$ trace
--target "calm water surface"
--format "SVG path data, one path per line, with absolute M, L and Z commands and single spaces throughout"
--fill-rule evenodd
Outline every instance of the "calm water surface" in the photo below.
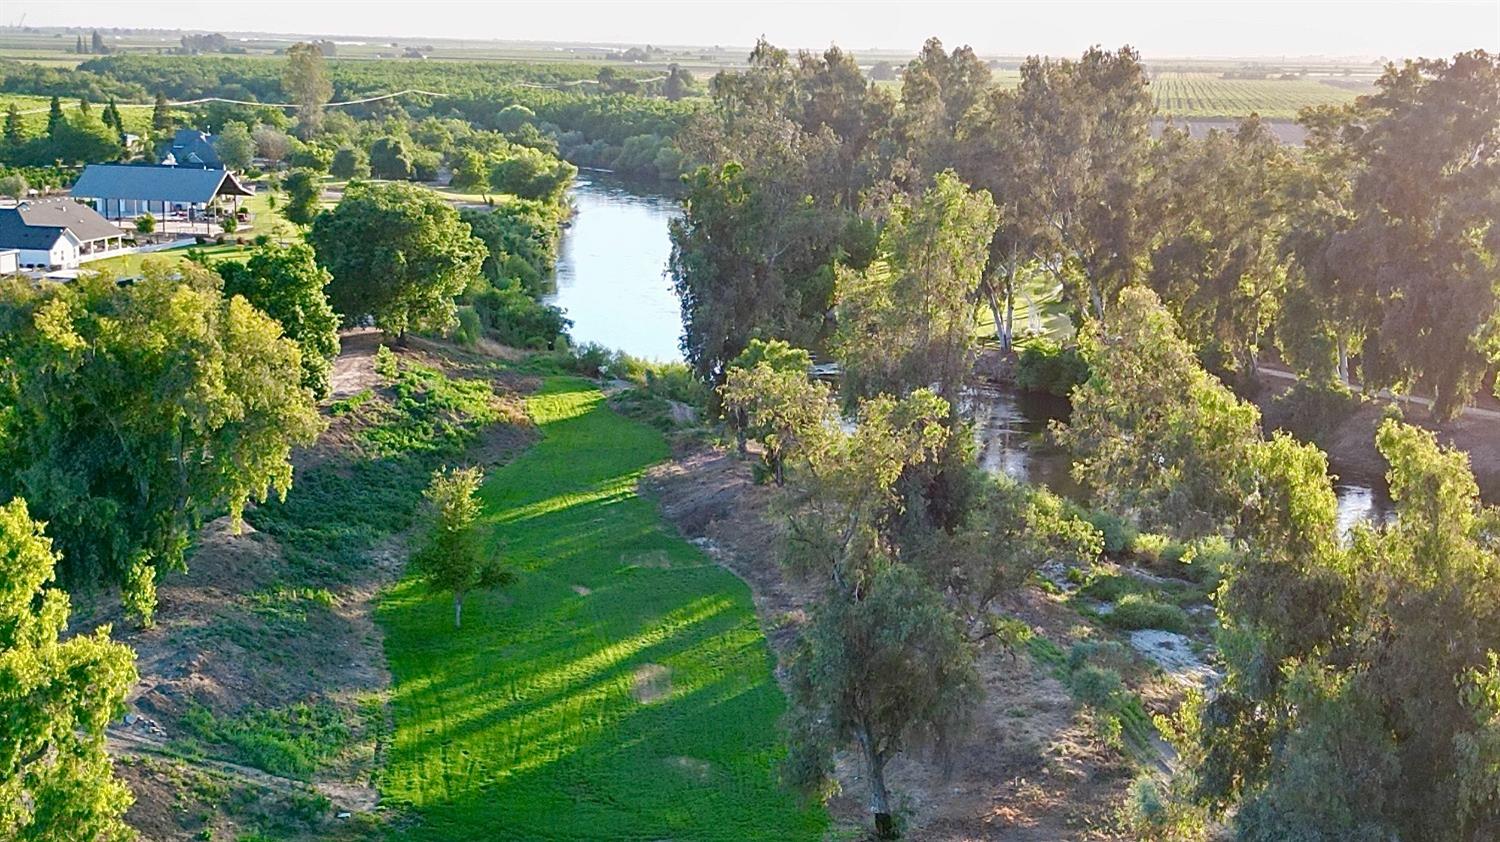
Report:
M 1065 399 L 986 387 L 971 390 L 968 409 L 974 421 L 979 463 L 985 470 L 1047 487 L 1060 494 L 1079 498 L 1079 488 L 1070 475 L 1070 460 L 1067 453 L 1049 442 L 1046 432 L 1052 420 L 1067 420 L 1069 405 Z M 1338 504 L 1337 516 L 1340 533 L 1346 533 L 1355 525 L 1364 522 L 1384 522 L 1393 515 L 1393 505 L 1383 478 L 1344 475 L 1339 465 L 1332 464 L 1331 471 L 1340 475 L 1333 485 Z
M 547 299 L 563 308 L 574 323 L 571 333 L 576 343 L 594 342 L 638 356 L 659 361 L 682 359 L 678 344 L 681 328 L 679 303 L 665 272 L 670 250 L 667 224 L 681 213 L 676 200 L 655 190 L 598 173 L 583 173 L 571 194 L 578 213 L 562 239 L 554 294 Z M 1064 495 L 1076 496 L 1068 455 L 1047 442 L 1048 422 L 1068 417 L 1069 403 L 1061 398 L 979 387 L 969 394 L 967 408 L 975 422 L 979 461 L 986 470 L 1044 486 Z M 1345 532 L 1357 522 L 1388 519 L 1392 506 L 1382 478 L 1342 477 L 1335 484 L 1340 529 Z
M 562 237 L 556 276 L 556 291 L 545 299 L 562 308 L 574 324 L 569 333 L 577 344 L 593 342 L 651 360 L 670 361 L 682 359 L 678 345 L 681 329 L 679 302 L 665 273 L 670 250 L 667 224 L 681 213 L 678 203 L 669 197 L 599 173 L 582 173 L 570 195 L 577 210 L 573 221 Z

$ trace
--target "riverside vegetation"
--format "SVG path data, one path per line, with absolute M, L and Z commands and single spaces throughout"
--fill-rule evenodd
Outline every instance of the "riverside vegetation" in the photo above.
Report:
M 332 209 L 301 201 L 286 243 L 259 241 L 243 264 L 150 263 L 131 285 L 102 275 L 43 289 L 16 279 L 0 287 L 0 564 L 15 580 L 0 614 L 0 707 L 11 716 L 0 825 L 18 838 L 129 838 L 130 794 L 102 749 L 133 681 L 129 644 L 194 665 L 185 683 L 156 669 L 145 695 L 176 738 L 150 744 L 174 762 L 246 782 L 249 766 L 302 807 L 248 814 L 260 838 L 656 837 L 810 839 L 837 832 L 834 799 L 858 788 L 860 831 L 889 839 L 926 818 L 899 791 L 917 757 L 952 761 L 986 710 L 989 664 L 1037 670 L 1066 690 L 1117 776 L 1110 816 L 1086 832 L 1135 839 L 1492 839 L 1500 829 L 1495 511 L 1483 502 L 1463 456 L 1397 416 L 1378 427 L 1397 516 L 1340 535 L 1326 456 L 1315 445 L 1266 430 L 1245 393 L 1271 353 L 1319 395 L 1361 385 L 1427 392 L 1438 420 L 1459 415 L 1494 371 L 1500 63 L 1483 51 L 1389 66 L 1373 95 L 1301 113 L 1311 139 L 1301 153 L 1276 145 L 1254 117 L 1231 133 L 1151 135 L 1152 101 L 1140 57 L 1129 47 L 1025 62 L 1018 89 L 999 87 L 971 50 L 930 41 L 893 87 L 871 84 L 847 52 L 791 55 L 765 42 L 689 107 L 618 78 L 605 96 L 550 93 L 502 105 L 466 76 L 474 112 L 383 123 L 324 112 L 336 88 L 387 80 L 379 63 L 349 69 L 300 44 L 283 61 L 105 56 L 83 66 L 77 84 L 130 85 L 166 66 L 205 70 L 201 90 L 253 83 L 297 102 L 293 144 L 267 108 L 236 111 L 251 138 L 354 177 Z M 684 365 L 655 366 L 568 342 L 563 315 L 539 302 L 564 219 L 570 131 L 612 131 L 669 112 L 652 166 L 689 175 L 669 270 L 682 304 Z M 1022 376 L 1071 399 L 1071 414 L 1053 430 L 1084 490 L 1073 500 L 979 471 L 964 406 L 984 325 L 1010 351 L 1017 298 L 1038 277 L 1055 286 L 1074 339 L 1026 342 Z M 775 630 L 758 624 L 749 587 L 671 529 L 637 487 L 644 470 L 671 455 L 664 429 L 683 447 L 720 437 L 755 459 L 775 528 L 756 564 L 798 583 L 806 604 Z M 1210 678 L 1147 697 L 1137 633 L 1170 634 L 1208 653 Z M 99 593 L 118 626 L 62 638 L 68 602 L 49 579 L 81 595 Z M 457 211 L 420 175 L 450 163 L 497 197 Z M 216 574 L 209 624 L 183 623 L 170 588 Z M 368 322 L 394 346 L 341 357 L 338 327 Z M 174 818 L 174 833 L 226 833 L 230 818 L 207 811 Z M 350 785 L 385 808 L 329 817 Z M 141 788 L 164 780 L 154 765 L 118 767 Z M 209 692 L 211 677 L 237 676 L 240 702 Z M 840 363 L 836 385 L 808 376 L 813 358 Z M 319 655 L 305 644 L 328 637 L 350 647 Z

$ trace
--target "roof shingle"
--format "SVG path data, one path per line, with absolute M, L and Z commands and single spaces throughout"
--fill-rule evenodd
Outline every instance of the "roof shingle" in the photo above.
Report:
M 72 187 L 72 195 L 92 199 L 109 199 L 198 203 L 206 203 L 222 192 L 227 195 L 254 195 L 251 191 L 243 186 L 226 170 L 153 165 L 89 164 Z
M 17 207 L 0 209 L 0 248 L 49 249 L 64 230 L 70 231 L 80 242 L 122 236 L 122 231 L 91 208 L 68 199 L 22 201 Z

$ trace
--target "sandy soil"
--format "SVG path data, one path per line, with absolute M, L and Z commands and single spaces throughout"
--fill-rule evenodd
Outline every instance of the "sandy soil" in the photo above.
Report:
M 998 650 L 983 652 L 978 665 L 987 692 L 973 729 L 953 753 L 951 769 L 921 755 L 902 755 L 892 762 L 888 780 L 908 821 L 908 838 L 927 840 L 1014 840 L 1020 842 L 1120 839 L 1112 821 L 1130 779 L 1129 764 L 1095 737 L 1090 722 L 1058 680 L 1027 657 Z M 694 449 L 651 471 L 643 486 L 682 533 L 750 585 L 763 629 L 781 663 L 787 657 L 807 616 L 812 585 L 789 578 L 777 562 L 777 528 L 768 510 L 774 490 L 752 484 L 749 463 L 719 449 Z M 1032 625 L 1035 631 L 1066 647 L 1079 632 L 1077 614 L 1039 591 L 1025 590 L 1004 608 Z M 828 805 L 836 820 L 849 828 L 867 825 L 866 789 L 859 766 L 851 757 L 840 757 L 837 772 L 843 792 Z

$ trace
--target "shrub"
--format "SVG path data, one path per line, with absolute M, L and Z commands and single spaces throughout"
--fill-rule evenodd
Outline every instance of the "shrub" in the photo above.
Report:
M 1127 630 L 1157 629 L 1181 634 L 1187 632 L 1189 625 L 1187 615 L 1179 606 L 1159 602 L 1143 594 L 1126 594 L 1117 602 L 1113 611 L 1104 617 L 1105 622 L 1118 629 Z
M 1027 340 L 1021 348 L 1017 361 L 1016 377 L 1018 385 L 1024 390 L 1049 393 L 1061 397 L 1067 397 L 1075 387 L 1088 379 L 1090 369 L 1077 349 L 1071 347 L 1065 348 L 1044 336 Z
M 1157 533 L 1142 533 L 1136 537 L 1133 548 L 1134 553 L 1152 564 L 1177 565 L 1188 551 L 1187 545 L 1168 536 Z
M 1076 698 L 1081 702 L 1095 708 L 1108 710 L 1113 706 L 1115 698 L 1122 690 L 1124 685 L 1121 676 L 1114 670 L 1089 664 L 1085 664 L 1072 672 L 1070 679 L 1070 685 Z
M 633 383 L 642 388 L 648 395 L 700 407 L 707 403 L 708 389 L 687 364 L 679 362 L 655 363 L 621 353 L 610 364 L 608 374 Z
M 457 308 L 457 323 L 453 337 L 458 344 L 465 346 L 473 346 L 483 334 L 483 326 L 480 316 L 472 305 L 462 305 Z
M 1107 640 L 1099 641 L 1079 641 L 1070 648 L 1067 657 L 1067 671 L 1072 673 L 1089 664 L 1107 667 L 1118 672 L 1133 662 L 1133 656 L 1130 649 L 1119 641 Z
M 571 356 L 567 361 L 567 366 L 571 371 L 591 377 L 597 377 L 607 370 L 615 359 L 613 352 L 601 345 L 591 342 L 574 349 Z
M 1082 512 L 1083 518 L 1101 533 L 1106 554 L 1117 555 L 1133 551 L 1138 535 L 1137 529 L 1128 521 L 1116 515 L 1100 510 Z
M 373 368 L 377 375 L 388 381 L 392 381 L 397 378 L 399 370 L 398 362 L 395 354 L 388 346 L 380 345 L 377 350 L 374 359 Z
M 1126 574 L 1098 573 L 1091 578 L 1078 591 L 1079 595 L 1102 602 L 1116 602 L 1126 595 L 1144 593 L 1147 588 L 1137 579 Z
M 558 337 L 572 324 L 558 308 L 536 300 L 517 284 L 488 289 L 472 297 L 471 304 L 483 327 L 499 342 L 518 348 L 545 349 L 555 348 Z
M 1209 536 L 1195 541 L 1188 545 L 1180 560 L 1185 567 L 1184 573 L 1191 581 L 1201 584 L 1216 584 L 1221 577 L 1224 567 L 1234 561 L 1236 553 L 1229 540 L 1221 536 Z

